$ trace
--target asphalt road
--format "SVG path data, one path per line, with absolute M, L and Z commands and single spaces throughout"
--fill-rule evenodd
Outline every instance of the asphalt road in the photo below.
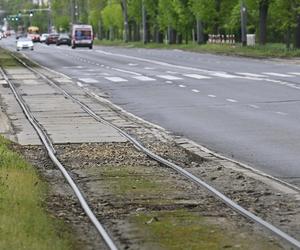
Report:
M 299 186 L 300 180 L 300 65 L 290 63 L 193 53 L 176 50 L 156 50 L 104 47 L 96 46 L 91 50 L 85 48 L 73 50 L 66 46 L 49 46 L 37 44 L 34 51 L 25 51 L 24 54 L 45 66 L 65 74 L 84 85 L 96 87 L 107 94 L 112 101 L 126 110 L 136 115 L 165 128 L 176 134 L 185 136 L 214 151 L 226 156 L 250 165 L 255 168 Z M 15 50 L 15 46 L 13 38 L 0 41 L 0 45 Z

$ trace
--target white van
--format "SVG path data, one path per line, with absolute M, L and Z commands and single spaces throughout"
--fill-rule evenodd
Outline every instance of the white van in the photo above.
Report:
M 71 39 L 71 43 L 72 49 L 75 49 L 77 47 L 89 47 L 91 50 L 93 47 L 93 39 L 94 35 L 93 34 L 93 30 L 91 25 L 73 25 L 72 28 Z

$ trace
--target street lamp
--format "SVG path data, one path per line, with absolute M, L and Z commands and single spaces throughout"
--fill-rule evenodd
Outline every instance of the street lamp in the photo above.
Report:
M 242 1 L 241 8 L 241 31 L 242 37 L 241 36 L 242 44 L 244 46 L 248 45 L 247 44 L 247 26 L 246 28 L 247 24 L 247 10 L 245 6 L 244 1 Z

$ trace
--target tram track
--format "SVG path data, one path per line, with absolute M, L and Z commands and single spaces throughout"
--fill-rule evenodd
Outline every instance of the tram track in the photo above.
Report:
M 204 181 L 189 172 L 183 168 L 169 161 L 154 153 L 143 145 L 129 134 L 113 124 L 100 117 L 86 105 L 59 86 L 57 84 L 44 74 L 27 65 L 23 60 L 13 55 L 21 64 L 52 86 L 56 88 L 64 94 L 68 98 L 79 105 L 86 112 L 97 121 L 114 128 L 140 151 L 146 154 L 147 156 L 165 166 L 172 169 L 196 184 L 210 191 L 215 196 L 227 205 L 243 216 L 258 224 L 272 232 L 273 234 L 278 236 L 296 248 L 300 248 L 300 242 L 294 238 L 280 230 L 280 229 L 267 222 L 245 209 Z M 68 174 L 61 164 L 55 156 L 55 152 L 50 140 L 45 134 L 43 130 L 27 108 L 25 103 L 20 96 L 13 84 L 3 70 L 1 69 L 2 74 L 11 87 L 20 105 L 31 123 L 35 128 L 47 149 L 49 156 L 60 169 L 72 187 L 79 200 L 81 200 L 80 196 L 82 196 L 78 188 L 76 189 L 76 184 L 69 180 Z M 107 237 L 101 234 L 108 235 L 106 232 L 102 232 L 103 227 L 98 225 L 98 222 L 94 221 L 93 223 L 96 227 L 104 239 Z M 106 242 L 110 249 L 116 249 L 116 247 L 110 238 L 106 240 Z M 80 201 L 86 212 L 90 210 L 85 204 Z M 96 216 L 87 213 L 91 219 Z

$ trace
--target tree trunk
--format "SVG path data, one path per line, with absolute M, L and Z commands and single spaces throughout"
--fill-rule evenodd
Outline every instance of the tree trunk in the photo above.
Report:
M 291 31 L 290 26 L 287 30 L 286 37 L 286 46 L 287 50 L 290 50 L 291 40 Z
M 124 20 L 124 42 L 126 42 L 127 44 L 128 40 L 128 20 L 127 5 L 127 0 L 122 0 L 121 7 L 122 5 L 122 9 Z
M 269 4 L 269 0 L 261 0 L 259 4 L 259 41 L 260 45 L 265 45 L 267 41 L 267 20 Z
M 220 32 L 219 28 L 221 27 L 219 27 L 220 23 L 220 19 L 219 15 L 221 8 L 221 0 L 215 0 L 215 8 L 217 15 L 216 19 L 215 17 L 214 32 L 215 34 L 219 34 Z
M 203 44 L 204 42 L 203 28 L 203 24 L 199 18 L 197 18 L 197 42 L 199 44 Z
M 296 28 L 295 41 L 295 48 L 298 48 L 299 50 L 300 46 L 300 13 L 297 17 L 297 24 Z
M 142 35 L 143 39 L 143 43 L 146 44 L 148 41 L 148 37 L 147 22 L 147 16 L 145 7 L 144 2 L 143 0 L 142 5 L 142 15 L 143 29 L 143 33 L 142 31 L 143 37 Z

